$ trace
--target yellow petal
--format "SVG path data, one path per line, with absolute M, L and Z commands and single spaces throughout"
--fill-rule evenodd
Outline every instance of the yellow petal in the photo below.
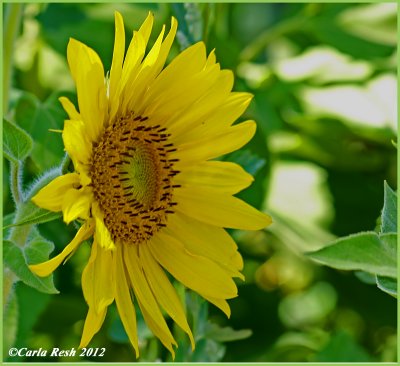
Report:
M 65 149 L 73 161 L 75 167 L 77 164 L 86 164 L 88 163 L 92 153 L 92 145 L 88 138 L 85 127 L 84 122 L 79 120 L 65 120 L 64 124 L 64 128 L 62 134 Z
M 64 221 L 68 224 L 72 221 L 78 218 L 87 219 L 89 218 L 89 213 L 93 199 L 93 194 L 91 188 L 86 187 L 79 189 L 70 189 L 65 193 L 63 202 L 62 206 L 63 216 Z
M 254 208 L 238 198 L 210 189 L 197 187 L 183 188 L 175 189 L 174 196 L 178 203 L 176 210 L 207 224 L 229 228 L 248 230 L 259 230 L 268 226 L 272 221 L 270 217 Z
M 168 87 L 153 98 L 148 97 L 146 102 L 142 103 L 147 106 L 144 114 L 155 120 L 162 120 L 165 127 L 169 127 L 169 125 L 173 124 L 176 120 L 189 111 L 191 106 L 205 95 L 215 84 L 220 72 L 220 66 L 217 64 L 190 75 L 183 79 L 178 75 L 175 76 L 176 80 Z
M 201 294 L 206 300 L 214 305 L 224 312 L 227 317 L 230 318 L 231 312 L 229 305 L 226 300 L 218 298 L 214 298 Z
M 191 105 L 190 109 L 177 118 L 174 119 L 168 126 L 169 131 L 172 135 L 177 136 L 202 124 L 207 117 L 213 114 L 215 110 L 218 110 L 221 105 L 228 97 L 233 86 L 233 81 L 234 79 L 232 71 L 228 70 L 223 70 L 219 72 L 218 77 L 215 82 L 196 102 Z
M 232 127 L 217 135 L 211 137 L 189 142 L 179 146 L 177 151 L 170 154 L 171 158 L 178 158 L 180 160 L 177 166 L 189 166 L 200 161 L 215 158 L 238 149 L 247 143 L 253 136 L 256 130 L 256 125 L 254 121 L 247 121 Z
M 188 335 L 191 341 L 192 349 L 194 349 L 195 345 L 192 333 L 188 324 L 184 310 L 176 292 L 165 273 L 153 257 L 146 245 L 139 246 L 141 261 L 146 277 L 156 299 L 161 306 L 171 317 Z
M 75 107 L 71 101 L 66 97 L 60 97 L 59 100 L 61 103 L 65 111 L 66 111 L 69 116 L 70 120 L 81 120 L 81 116 L 80 115 L 77 111 Z
M 237 289 L 235 284 L 231 277 L 222 269 L 210 259 L 190 253 L 184 248 L 183 244 L 176 239 L 162 232 L 158 232 L 148 244 L 150 250 L 152 254 L 160 264 L 178 280 L 187 287 L 207 296 L 226 299 L 237 296 Z
M 150 52 L 143 62 L 141 69 L 137 78 L 135 81 L 135 93 L 128 97 L 130 109 L 137 111 L 138 114 L 143 114 L 145 110 L 146 104 L 145 102 L 148 89 L 160 72 L 164 65 L 175 37 L 178 25 L 176 19 L 172 16 L 170 31 L 164 40 L 159 46 L 159 41 L 162 40 L 164 32 L 164 26 L 162 31 Z
M 231 276 L 244 277 L 237 271 L 243 269 L 243 262 L 240 255 L 237 251 L 237 245 L 227 232 L 223 229 L 219 227 L 206 224 L 182 214 L 178 211 L 168 219 L 168 225 L 163 231 L 173 237 L 176 237 L 185 247 L 191 253 L 206 257 L 221 265 Z
M 251 101 L 253 96 L 249 93 L 237 92 L 231 92 L 227 99 L 211 113 L 199 124 L 181 134 L 178 138 L 174 138 L 177 144 L 186 141 L 196 140 L 200 138 L 209 137 L 220 133 L 233 124 L 243 113 L 247 108 Z
M 38 192 L 31 200 L 38 206 L 44 208 L 48 210 L 57 212 L 62 210 L 62 205 L 64 197 L 67 192 L 80 184 L 80 179 L 78 173 L 67 173 L 67 174 L 60 176 L 56 178 Z
M 234 194 L 242 190 L 247 187 L 253 182 L 254 178 L 241 167 L 237 164 L 231 162 L 213 161 L 207 161 L 195 165 L 192 167 L 179 173 L 173 181 L 183 186 L 203 186 L 231 194 Z
M 113 55 L 111 68 L 110 73 L 109 98 L 111 105 L 114 103 L 119 103 L 119 100 L 115 98 L 117 87 L 121 77 L 123 60 L 125 51 L 125 33 L 123 19 L 121 15 L 118 11 L 115 11 L 115 35 Z
M 136 314 L 127 281 L 127 275 L 125 271 L 125 265 L 122 256 L 122 249 L 119 244 L 116 248 L 114 257 L 116 262 L 114 267 L 115 273 L 115 299 L 119 315 L 131 343 L 135 350 L 137 359 L 139 356 L 139 352 L 136 317 Z
M 125 245 L 123 248 L 124 257 L 128 274 L 136 297 L 143 315 L 147 324 L 157 338 L 159 338 L 166 348 L 174 355 L 174 351 L 172 345 L 177 345 L 168 327 L 151 290 L 142 269 L 141 260 L 138 256 L 137 251 L 137 247 L 134 245 Z
M 90 258 L 82 274 L 82 288 L 84 297 L 90 308 L 92 308 L 97 314 L 101 314 L 107 306 L 113 302 L 114 298 L 114 271 L 113 267 L 115 263 L 112 256 L 112 251 L 104 249 L 96 243 L 96 239 L 93 242 Z
M 175 86 L 183 83 L 190 77 L 200 72 L 204 67 L 206 60 L 206 48 L 204 42 L 199 42 L 187 48 L 174 58 L 170 64 L 160 73 L 154 82 L 149 88 L 146 98 L 152 101 L 158 96 L 164 93 L 167 94 L 175 89 Z
M 92 213 L 95 220 L 96 227 L 95 234 L 95 238 L 98 242 L 100 246 L 106 249 L 114 249 L 115 245 L 111 237 L 111 235 L 104 223 L 104 215 L 99 206 L 97 202 L 94 202 L 92 206 Z
M 34 264 L 29 266 L 30 270 L 40 277 L 45 277 L 49 275 L 68 257 L 72 254 L 83 241 L 87 239 L 93 234 L 94 228 L 94 224 L 93 220 L 88 220 L 90 221 L 86 221 L 78 231 L 75 237 L 64 249 L 60 254 L 53 258 L 45 262 L 38 264 Z
M 93 337 L 100 329 L 104 321 L 107 312 L 107 308 L 105 308 L 98 314 L 93 308 L 89 307 L 88 313 L 85 321 L 79 348 L 83 348 L 87 346 Z
M 107 117 L 107 104 L 106 91 L 104 77 L 104 70 L 100 59 L 96 52 L 82 43 L 71 38 L 68 44 L 67 53 L 68 62 L 70 66 L 71 72 L 76 84 L 77 89 L 78 101 L 81 116 L 84 122 L 87 133 L 91 141 L 96 141 Z

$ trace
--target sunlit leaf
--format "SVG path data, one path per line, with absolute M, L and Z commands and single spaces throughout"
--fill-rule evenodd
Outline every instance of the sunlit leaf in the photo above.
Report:
M 5 266 L 11 269 L 19 279 L 29 286 L 45 293 L 53 294 L 58 293 L 57 289 L 54 286 L 52 276 L 41 278 L 36 276 L 30 271 L 27 264 L 33 262 L 37 263 L 48 259 L 49 254 L 53 248 L 53 244 L 42 238 L 41 240 L 38 238 L 27 245 L 23 249 L 12 242 L 8 240 L 3 241 L 3 257 Z
M 345 270 L 360 270 L 384 276 L 395 278 L 397 277 L 397 256 L 395 255 L 396 249 L 396 234 L 387 234 L 380 236 L 374 232 L 363 232 L 338 239 L 330 245 L 312 253 L 307 253 L 306 255 L 317 262 L 335 268 Z
M 9 160 L 16 163 L 19 161 L 22 161 L 28 157 L 31 152 L 33 143 L 32 139 L 26 131 L 14 124 L 3 118 L 3 148 L 4 156 Z
M 392 190 L 389 185 L 385 181 L 384 186 L 384 204 L 381 217 L 381 233 L 397 232 L 397 193 Z

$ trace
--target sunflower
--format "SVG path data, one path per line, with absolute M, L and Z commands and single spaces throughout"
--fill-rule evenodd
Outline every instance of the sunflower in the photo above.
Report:
M 232 92 L 234 77 L 230 70 L 221 70 L 213 51 L 207 56 L 205 44 L 201 41 L 181 52 L 168 66 L 164 66 L 177 30 L 177 22 L 173 17 L 168 34 L 164 38 L 165 26 L 147 55 L 146 48 L 153 25 L 153 15 L 149 14 L 140 28 L 133 36 L 125 55 L 125 34 L 122 16 L 115 12 L 115 41 L 109 78 L 105 78 L 102 63 L 95 51 L 76 40 L 70 39 L 67 50 L 68 63 L 77 89 L 79 112 L 67 98 L 59 98 L 70 119 L 65 120 L 62 136 L 65 148 L 74 165 L 74 172 L 59 176 L 38 192 L 32 201 L 38 206 L 53 211 L 62 211 L 66 224 L 78 219 L 82 224 L 75 237 L 59 255 L 44 263 L 31 265 L 30 269 L 38 276 L 47 276 L 75 252 L 82 242 L 93 236 L 90 258 L 82 274 L 82 286 L 84 297 L 89 307 L 83 330 L 80 347 L 85 347 L 102 326 L 109 305 L 115 301 L 123 325 L 138 357 L 139 352 L 135 308 L 133 301 L 137 303 L 147 325 L 173 355 L 176 343 L 162 314 L 162 308 L 188 336 L 194 349 L 194 340 L 179 298 L 165 271 L 169 272 L 175 279 L 219 308 L 229 317 L 230 309 L 226 300 L 238 296 L 234 277 L 242 278 L 243 262 L 236 245 L 224 228 L 258 230 L 270 224 L 270 218 L 232 195 L 251 185 L 253 178 L 235 163 L 211 160 L 240 148 L 252 138 L 257 127 L 253 120 L 231 126 L 248 106 L 252 97 L 249 93 Z

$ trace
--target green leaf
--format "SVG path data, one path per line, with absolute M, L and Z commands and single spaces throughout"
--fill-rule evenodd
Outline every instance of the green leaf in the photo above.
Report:
M 381 233 L 397 232 L 397 193 L 392 190 L 385 180 L 384 185 L 384 204 L 381 217 Z
M 376 283 L 379 289 L 397 298 L 397 280 L 392 278 L 379 276 L 376 276 Z
M 224 342 L 235 341 L 245 339 L 252 335 L 252 331 L 249 329 L 235 330 L 230 327 L 221 327 L 214 323 L 208 323 L 206 330 L 205 338 L 211 339 L 218 342 Z
M 31 152 L 33 143 L 32 139 L 26 131 L 14 124 L 3 118 L 3 148 L 4 156 L 9 160 L 15 163 L 22 161 L 28 157 Z
M 199 6 L 201 4 L 193 3 L 178 3 L 174 4 L 170 4 L 177 18 L 179 26 L 177 34 L 177 38 L 182 50 L 199 41 L 202 39 L 203 31 L 203 21 Z
M 19 215 L 22 218 L 16 223 L 10 224 L 4 227 L 5 229 L 11 227 L 27 225 L 39 224 L 52 221 L 62 217 L 62 212 L 52 212 L 45 209 L 39 207 L 29 201 L 24 206 L 21 210 L 23 213 Z
M 45 278 L 36 277 L 29 269 L 27 263 L 38 263 L 48 259 L 48 255 L 53 249 L 53 244 L 42 238 L 38 237 L 28 243 L 24 250 L 9 240 L 3 240 L 3 257 L 5 266 L 11 269 L 19 279 L 29 286 L 30 286 L 42 292 L 52 294 L 58 293 L 57 289 L 54 287 L 52 275 Z
M 387 234 L 380 236 L 374 232 L 365 232 L 348 236 L 337 240 L 330 245 L 317 251 L 305 254 L 310 258 L 322 264 L 335 268 L 345 270 L 360 270 L 379 275 L 397 278 L 397 256 L 393 254 L 396 252 L 396 234 Z
M 314 357 L 313 361 L 322 362 L 366 362 L 371 361 L 370 357 L 364 348 L 356 342 L 352 336 L 345 332 L 339 331 L 333 335 L 329 341 L 324 348 L 319 351 Z
M 18 101 L 16 105 L 15 116 L 17 123 L 27 131 L 29 132 L 35 141 L 31 156 L 32 160 L 36 164 L 38 172 L 50 168 L 55 165 L 58 165 L 64 156 L 64 152 L 61 133 L 49 131 L 50 129 L 57 130 L 61 130 L 66 116 L 58 99 L 60 93 L 51 95 L 45 102 L 41 102 L 37 97 L 31 94 L 24 93 Z

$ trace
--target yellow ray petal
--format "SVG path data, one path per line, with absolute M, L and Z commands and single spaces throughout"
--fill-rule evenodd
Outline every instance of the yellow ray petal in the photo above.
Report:
M 124 98 L 128 103 L 127 105 L 129 110 L 135 110 L 136 113 L 140 114 L 141 112 L 139 100 L 142 100 L 145 91 L 155 76 L 154 73 L 155 71 L 154 66 L 156 62 L 160 52 L 165 29 L 164 25 L 161 32 L 149 53 L 147 55 L 142 62 L 140 69 L 133 82 L 128 84 L 129 87 L 125 88 L 124 93 Z
M 143 315 L 147 324 L 154 334 L 173 355 L 174 353 L 172 345 L 178 346 L 177 345 L 168 327 L 150 288 L 142 269 L 141 260 L 136 252 L 137 248 L 135 245 L 123 246 L 123 253 L 127 269 L 133 289 Z
M 146 95 L 146 102 L 150 101 L 154 102 L 159 96 L 164 95 L 168 96 L 170 92 L 175 90 L 175 86 L 183 83 L 190 77 L 200 72 L 204 67 L 206 60 L 206 48 L 203 41 L 189 47 L 183 51 L 176 57 L 172 61 L 158 76 L 152 85 L 149 86 L 149 89 Z
M 204 119 L 204 121 L 191 129 L 186 131 L 174 139 L 176 143 L 181 143 L 187 141 L 196 140 L 218 134 L 222 132 L 236 121 L 243 113 L 247 108 L 251 101 L 253 96 L 249 93 L 237 92 L 232 92 L 224 102 Z
M 169 132 L 174 136 L 178 136 L 187 131 L 202 124 L 207 117 L 213 114 L 214 111 L 219 109 L 220 105 L 227 99 L 233 86 L 234 77 L 232 71 L 228 70 L 221 70 L 218 75 L 218 77 L 215 82 L 193 105 L 180 116 L 172 121 L 168 125 Z
M 115 245 L 111 237 L 111 235 L 104 223 L 104 215 L 99 206 L 97 202 L 94 202 L 92 206 L 92 213 L 96 223 L 95 238 L 98 242 L 100 246 L 106 249 L 114 249 Z
M 115 263 L 112 256 L 112 251 L 103 248 L 94 240 L 92 247 L 90 258 L 82 274 L 82 288 L 85 299 L 88 304 L 97 314 L 101 314 L 107 306 L 111 304 L 114 300 L 114 271 L 113 267 Z
M 237 251 L 237 245 L 226 231 L 219 227 L 206 224 L 182 214 L 178 211 L 169 218 L 167 227 L 163 231 L 173 237 L 176 237 L 185 247 L 189 252 L 198 255 L 208 258 L 221 265 L 231 276 L 244 277 L 237 271 L 243 269 L 243 262 L 240 255 Z
M 93 234 L 94 228 L 94 224 L 93 220 L 87 220 L 78 231 L 75 237 L 64 249 L 60 254 L 53 258 L 45 262 L 38 264 L 34 264 L 29 266 L 30 270 L 40 277 L 45 277 L 49 275 L 68 257 L 73 253 L 82 242 L 87 239 Z
M 60 176 L 56 178 L 38 192 L 31 200 L 38 206 L 44 208 L 48 210 L 57 212 L 62 210 L 62 204 L 64 197 L 67 192 L 80 184 L 80 179 L 78 173 L 67 173 L 67 174 Z
M 174 179 L 174 182 L 183 186 L 203 186 L 224 192 L 230 194 L 234 194 L 249 186 L 255 179 L 237 164 L 231 162 L 213 161 L 207 161 L 194 165 L 194 166 L 183 171 Z
M 124 262 L 122 256 L 122 249 L 119 244 L 116 248 L 114 257 L 116 262 L 114 267 L 115 273 L 115 299 L 119 315 L 131 343 L 135 350 L 137 359 L 139 356 L 139 352 L 136 317 L 136 314 L 130 293 L 130 290 L 128 286 Z
M 67 56 L 72 75 L 76 84 L 80 113 L 85 125 L 89 139 L 96 142 L 107 116 L 107 104 L 106 91 L 104 79 L 104 70 L 100 59 L 96 52 L 82 43 L 71 38 L 68 44 L 67 52 Z
M 114 103 L 119 103 L 119 96 L 115 97 L 118 83 L 119 83 L 121 77 L 123 60 L 125 51 L 125 33 L 123 19 L 121 15 L 118 11 L 115 11 L 115 34 L 113 55 L 111 68 L 110 73 L 109 95 L 110 105 Z
M 238 149 L 247 143 L 253 136 L 256 130 L 256 125 L 254 121 L 247 121 L 232 127 L 217 135 L 183 144 L 179 146 L 177 151 L 170 154 L 171 158 L 178 158 L 180 160 L 177 166 L 189 166 L 200 161 L 215 158 Z
M 64 124 L 64 128 L 62 134 L 65 149 L 73 161 L 75 167 L 76 163 L 83 164 L 87 164 L 91 156 L 92 151 L 91 148 L 92 145 L 88 139 L 85 128 L 84 122 L 80 120 L 65 120 Z
M 238 198 L 213 190 L 205 188 L 195 187 L 185 188 L 184 187 L 177 189 L 174 193 L 174 197 L 178 203 L 176 210 L 205 223 L 212 225 L 228 228 L 233 228 L 247 230 L 259 230 L 268 226 L 272 221 L 270 217 L 254 208 Z
M 61 103 L 64 109 L 67 113 L 71 121 L 72 120 L 81 120 L 81 116 L 80 115 L 77 111 L 75 107 L 71 101 L 66 97 L 60 97 L 59 100 Z
M 200 295 L 204 297 L 204 299 L 211 303 L 217 307 L 224 312 L 227 317 L 230 318 L 231 312 L 229 305 L 226 300 L 218 298 L 214 298 L 200 294 Z
M 93 200 L 93 196 L 92 189 L 88 187 L 86 187 L 79 189 L 70 189 L 65 193 L 63 202 L 62 206 L 63 216 L 64 221 L 68 224 L 72 221 L 78 218 L 87 219 L 89 218 L 89 211 L 91 207 Z
M 100 329 L 104 321 L 107 312 L 107 308 L 105 308 L 98 314 L 93 308 L 89 307 L 89 309 L 85 321 L 79 348 L 83 348 L 87 346 L 93 337 Z
M 156 299 L 161 306 L 171 317 L 188 335 L 191 341 L 192 349 L 194 349 L 195 344 L 192 333 L 188 324 L 183 307 L 175 290 L 165 273 L 154 259 L 146 244 L 139 247 L 141 261 L 146 277 Z
M 163 232 L 158 232 L 148 244 L 150 250 L 152 254 L 160 264 L 178 280 L 186 286 L 194 290 L 207 296 L 226 299 L 237 296 L 237 289 L 235 284 L 231 277 L 219 266 L 209 259 L 198 255 L 192 254 L 186 250 L 181 242 Z
M 155 120 L 162 120 L 165 127 L 167 127 L 182 115 L 189 112 L 192 105 L 206 94 L 212 88 L 218 78 L 220 71 L 219 65 L 213 65 L 213 66 L 191 75 L 188 75 L 185 79 L 181 79 L 178 75 L 171 86 L 151 99 L 149 97 L 144 114 Z

